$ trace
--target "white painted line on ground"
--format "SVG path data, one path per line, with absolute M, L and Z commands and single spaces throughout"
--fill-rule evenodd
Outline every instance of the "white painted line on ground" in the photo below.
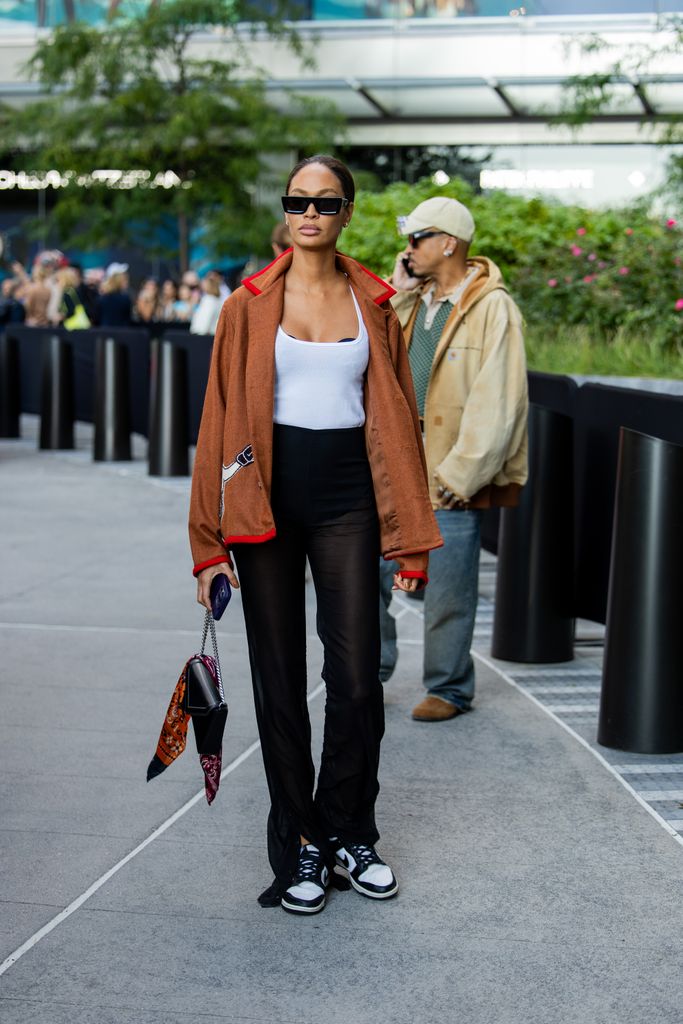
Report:
M 423 621 L 424 615 L 420 609 L 412 606 L 409 599 L 405 599 L 401 597 L 395 592 L 392 599 L 406 611 L 411 612 Z
M 526 688 L 536 696 L 545 695 L 583 695 L 599 693 L 601 688 L 599 685 L 553 686 L 547 686 L 531 683 Z
M 567 703 L 557 704 L 547 704 L 543 706 L 550 712 L 557 713 L 579 713 L 583 714 L 588 713 L 598 713 L 599 709 L 599 703 L 595 702 L 594 703 L 576 704 Z
M 679 763 L 657 764 L 617 764 L 613 765 L 614 769 L 619 772 L 627 774 L 683 774 L 683 758 Z
M 492 670 L 550 717 L 589 752 L 603 766 L 662 827 L 673 838 L 683 847 L 683 837 L 652 807 L 648 803 L 615 769 L 610 763 L 581 736 L 565 722 L 552 712 L 540 701 L 516 682 L 513 678 L 486 656 L 472 650 L 473 657 Z
M 509 673 L 513 678 L 518 675 L 525 677 L 538 675 L 547 678 L 557 677 L 563 679 L 569 677 L 576 677 L 595 676 L 600 679 L 602 674 L 600 669 L 587 666 L 586 668 L 580 669 L 566 669 L 529 667 L 511 669 Z
M 683 789 L 657 790 L 644 790 L 642 789 L 638 791 L 643 795 L 647 795 L 647 798 L 651 801 L 683 801 Z
M 181 818 L 206 795 L 203 788 L 155 829 L 150 835 L 94 882 L 81 894 L 5 959 L 0 966 L 0 977 L 4 974 L 40 941 L 71 916 L 93 895 L 126 865 Z M 260 741 L 255 741 L 221 771 L 221 780 L 234 771 L 260 747 Z M 325 689 L 325 685 L 322 681 L 306 698 L 309 703 Z

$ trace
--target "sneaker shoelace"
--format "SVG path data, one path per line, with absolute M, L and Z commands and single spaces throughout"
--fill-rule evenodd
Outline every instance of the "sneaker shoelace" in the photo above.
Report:
M 295 882 L 299 883 L 305 881 L 319 881 L 319 877 L 321 865 L 321 859 L 319 850 L 302 847 L 299 856 L 299 860 Z
M 364 873 L 370 865 L 375 864 L 383 864 L 383 862 L 373 847 L 361 844 L 349 844 L 346 848 L 351 853 L 360 869 L 360 874 Z

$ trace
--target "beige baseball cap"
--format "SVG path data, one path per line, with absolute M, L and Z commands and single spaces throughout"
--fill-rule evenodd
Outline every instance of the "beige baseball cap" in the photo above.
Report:
M 406 235 L 433 227 L 462 240 L 470 242 L 474 236 L 475 225 L 472 215 L 464 205 L 455 199 L 444 197 L 434 197 L 421 202 L 407 217 L 399 218 L 399 233 Z

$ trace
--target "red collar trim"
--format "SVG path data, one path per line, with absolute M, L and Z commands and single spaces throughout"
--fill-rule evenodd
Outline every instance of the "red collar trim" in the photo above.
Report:
M 396 294 L 396 290 L 383 279 L 358 262 L 360 269 L 385 288 L 384 292 L 374 299 L 374 302 L 379 305 L 386 301 Z
M 256 279 L 271 269 L 277 261 L 292 251 L 291 247 L 279 255 L 266 266 L 243 280 L 242 283 L 249 291 L 256 295 L 262 294 L 262 289 L 255 283 Z
M 270 270 L 279 260 L 292 251 L 291 247 L 278 256 L 265 267 L 253 274 L 243 280 L 242 283 L 249 291 L 256 295 L 262 294 L 262 290 L 256 282 L 258 278 Z M 360 270 L 365 273 L 376 282 L 384 287 L 385 290 L 373 300 L 376 304 L 380 305 L 396 294 L 396 290 L 385 281 L 360 263 L 354 261 Z

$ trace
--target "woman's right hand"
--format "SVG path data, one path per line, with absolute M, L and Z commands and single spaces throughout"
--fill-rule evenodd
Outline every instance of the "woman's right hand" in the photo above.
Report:
M 207 610 L 211 611 L 210 590 L 212 578 L 222 573 L 226 575 L 231 586 L 235 589 L 239 589 L 240 585 L 239 581 L 231 565 L 226 561 L 208 567 L 202 570 L 197 576 L 197 602 L 204 606 Z

